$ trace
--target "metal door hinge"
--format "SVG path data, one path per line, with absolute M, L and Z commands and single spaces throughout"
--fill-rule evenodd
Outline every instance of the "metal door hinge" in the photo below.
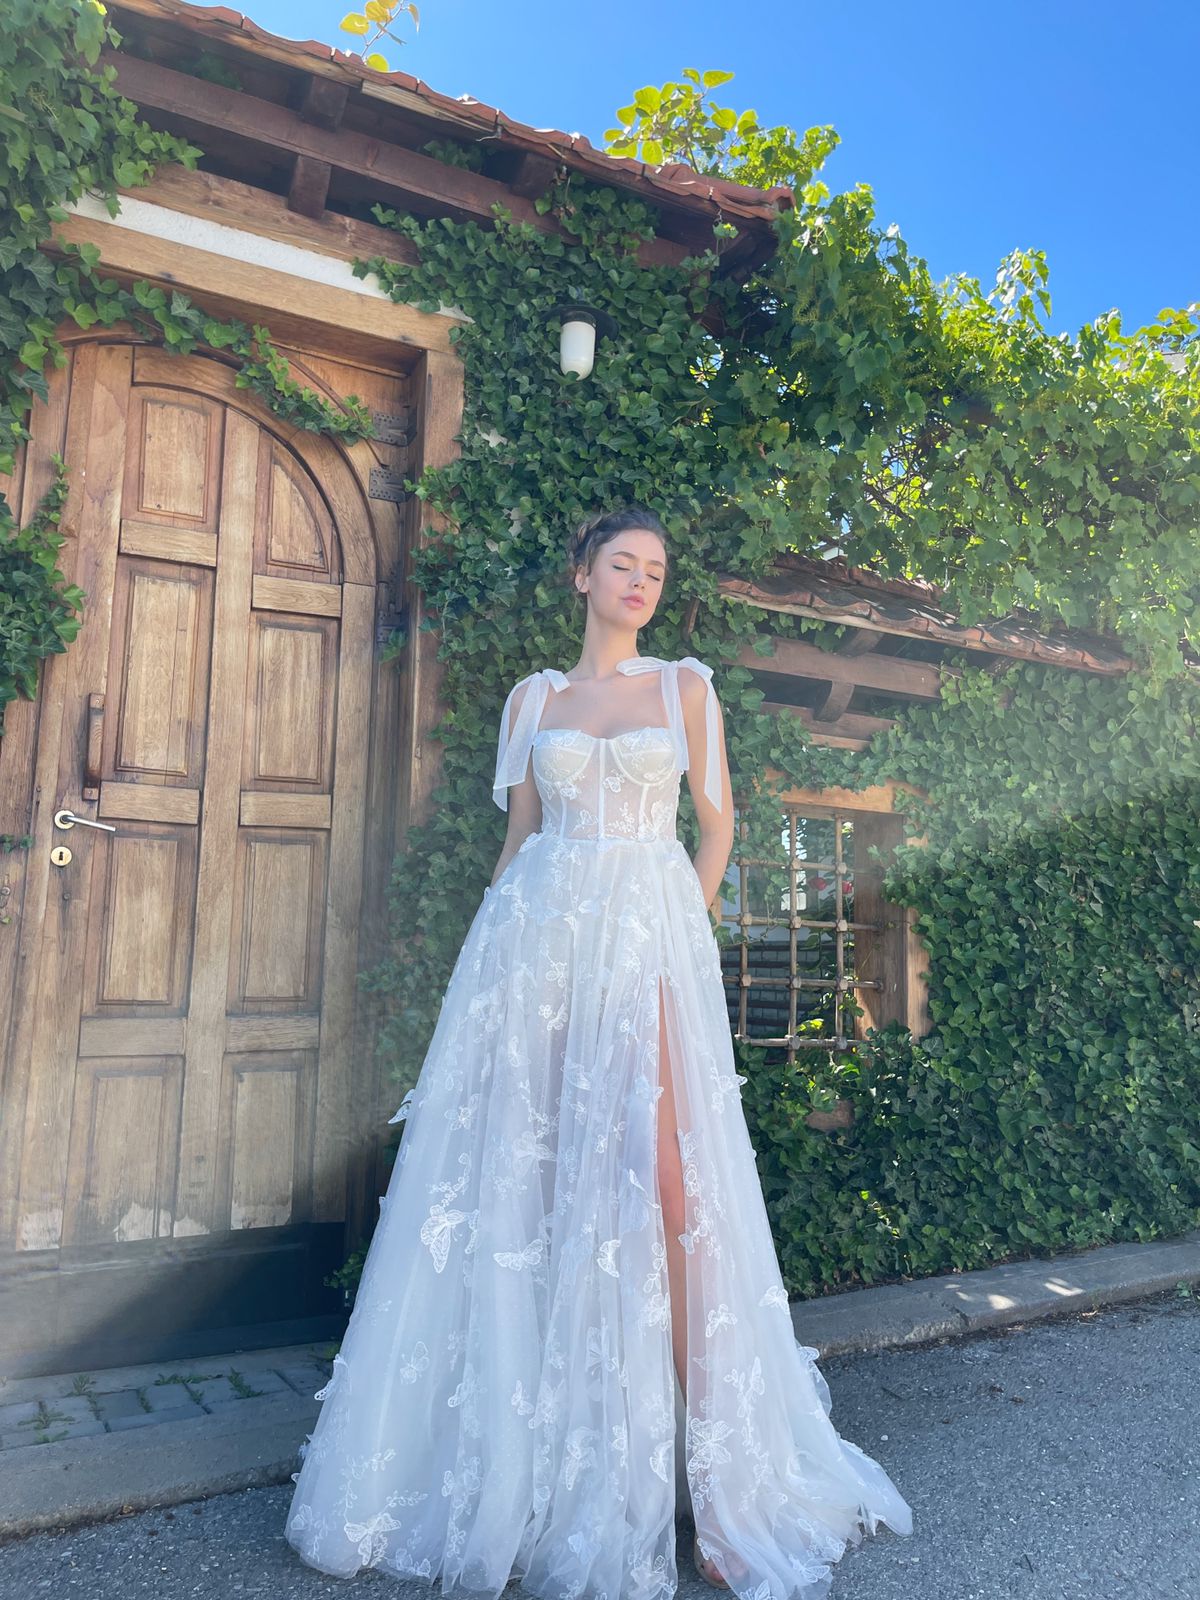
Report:
M 411 497 L 403 487 L 405 475 L 402 471 L 378 467 L 372 467 L 369 474 L 369 498 L 400 503 Z
M 375 642 L 378 647 L 386 644 L 393 633 L 406 627 L 407 621 L 407 612 L 404 608 L 390 607 L 377 617 L 375 632 Z
M 410 443 L 408 413 L 391 413 L 379 411 L 370 411 L 369 415 L 374 429 L 374 442 L 400 446 L 406 446 Z

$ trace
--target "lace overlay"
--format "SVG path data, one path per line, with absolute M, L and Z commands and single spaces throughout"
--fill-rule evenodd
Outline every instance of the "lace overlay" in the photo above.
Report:
M 543 818 L 483 899 L 461 948 L 418 1081 L 393 1118 L 406 1127 L 323 1406 L 301 1454 L 285 1536 L 308 1565 L 344 1577 L 366 1567 L 497 1596 L 511 1577 L 544 1600 L 655 1600 L 676 1592 L 676 1515 L 690 1499 L 700 1542 L 743 1600 L 809 1600 L 827 1590 L 830 1563 L 880 1521 L 907 1534 L 911 1513 L 882 1468 L 834 1431 L 816 1352 L 796 1342 L 740 1100 L 716 944 L 695 869 L 675 831 L 681 765 L 677 727 L 643 727 L 610 738 L 534 725 L 527 740 Z M 665 1224 L 656 1163 L 657 1119 L 667 1071 L 674 1095 L 685 1210 L 687 1396 L 674 1375 Z M 660 1061 L 660 991 L 669 1049 Z

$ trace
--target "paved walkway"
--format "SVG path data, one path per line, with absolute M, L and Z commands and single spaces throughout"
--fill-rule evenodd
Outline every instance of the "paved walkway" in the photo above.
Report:
M 185 1361 L 0 1381 L 0 1538 L 41 1529 L 76 1526 L 118 1513 L 174 1505 L 250 1486 L 288 1483 L 299 1466 L 298 1448 L 319 1414 L 318 1394 L 330 1378 L 336 1341 Z M 1200 1284 L 1199 1232 L 1171 1242 L 1111 1246 L 1079 1254 L 829 1296 L 791 1306 L 796 1336 L 826 1357 L 922 1344 L 1136 1299 Z
M 302 1395 L 310 1399 L 331 1374 L 334 1344 L 308 1345 L 57 1376 L 18 1379 L 0 1383 L 0 1451 L 192 1420 L 242 1410 L 244 1401 L 264 1396 Z

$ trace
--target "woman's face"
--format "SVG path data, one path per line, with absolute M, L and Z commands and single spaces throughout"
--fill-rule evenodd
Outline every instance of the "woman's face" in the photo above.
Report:
M 660 599 L 666 575 L 666 553 L 661 536 L 649 530 L 629 529 L 615 535 L 597 549 L 591 569 L 576 573 L 576 588 L 589 596 L 588 604 L 596 619 L 623 629 L 638 628 L 650 620 Z

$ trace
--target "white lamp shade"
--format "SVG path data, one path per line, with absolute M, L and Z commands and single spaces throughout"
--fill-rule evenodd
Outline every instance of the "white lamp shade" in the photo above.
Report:
M 583 379 L 593 370 L 596 336 L 595 326 L 590 320 L 579 318 L 569 318 L 563 322 L 560 339 L 560 367 L 564 373 L 573 372 Z

